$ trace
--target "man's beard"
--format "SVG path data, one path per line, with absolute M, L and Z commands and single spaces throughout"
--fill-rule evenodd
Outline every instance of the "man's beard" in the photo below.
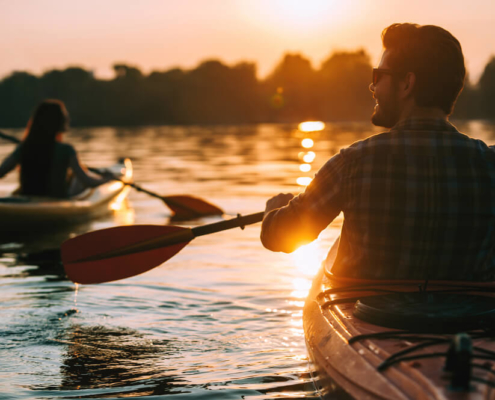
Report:
M 398 122 L 400 115 L 400 111 L 397 103 L 394 98 L 393 98 L 388 101 L 383 101 L 377 106 L 378 112 L 376 107 L 371 117 L 371 121 L 373 125 L 387 128 L 391 128 Z

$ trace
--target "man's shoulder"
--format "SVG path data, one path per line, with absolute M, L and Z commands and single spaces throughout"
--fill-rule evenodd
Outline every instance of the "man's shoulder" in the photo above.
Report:
M 443 154 L 468 156 L 469 154 L 486 155 L 491 158 L 495 155 L 495 151 L 494 146 L 489 146 L 483 141 L 479 139 L 473 138 L 459 131 L 452 124 L 445 124 L 445 126 L 423 126 L 419 130 L 417 126 L 396 128 L 373 135 L 363 140 L 358 141 L 346 148 L 341 150 L 342 156 L 348 160 L 360 158 L 369 155 L 376 155 L 382 153 L 388 155 L 413 155 L 417 154 L 422 155 L 439 156 Z
M 348 147 L 341 150 L 342 156 L 346 158 L 358 158 L 367 155 L 370 151 L 374 151 L 381 148 L 385 148 L 389 146 L 393 140 L 393 134 L 389 131 L 386 131 L 372 135 L 367 138 L 353 143 Z

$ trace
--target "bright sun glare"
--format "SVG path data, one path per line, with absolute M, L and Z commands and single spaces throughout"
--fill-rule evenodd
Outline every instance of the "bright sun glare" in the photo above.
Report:
M 248 0 L 238 2 L 243 15 L 252 22 L 258 25 L 272 30 L 276 30 L 279 36 L 282 32 L 298 37 L 315 31 L 329 24 L 329 17 L 333 22 L 342 20 L 343 15 L 345 10 L 349 7 L 346 2 L 331 0 L 272 0 L 264 2 L 261 9 L 258 2 L 251 2 Z
M 323 122 L 319 121 L 305 121 L 307 122 L 303 122 L 298 125 L 298 129 L 302 132 L 315 132 L 323 130 L 325 128 L 325 124 Z
M 314 152 L 310 151 L 304 154 L 303 154 L 302 158 L 304 162 L 309 163 L 313 162 L 316 156 L 316 154 Z
M 298 271 L 298 277 L 293 279 L 292 283 L 294 290 L 291 294 L 294 297 L 304 299 L 307 295 L 311 286 L 312 277 L 317 273 L 325 254 L 320 245 L 318 240 L 317 240 L 309 244 L 302 246 L 294 252 L 289 255 Z
M 324 252 L 321 250 L 319 241 L 316 240 L 308 244 L 302 246 L 292 253 L 290 255 L 299 272 L 303 274 L 303 275 L 312 276 L 317 272 L 320 266 L 321 262 L 324 257 Z
M 309 148 L 313 147 L 314 143 L 314 141 L 313 140 L 309 138 L 306 138 L 302 140 L 301 145 L 305 148 Z
M 312 179 L 311 177 L 300 177 L 296 179 L 298 185 L 303 186 L 307 186 L 311 183 Z
M 313 0 L 309 1 L 297 0 L 273 0 L 266 3 L 273 11 L 274 15 L 283 22 L 295 26 L 302 26 L 307 27 L 313 25 L 320 24 L 331 11 L 334 5 L 332 0 Z

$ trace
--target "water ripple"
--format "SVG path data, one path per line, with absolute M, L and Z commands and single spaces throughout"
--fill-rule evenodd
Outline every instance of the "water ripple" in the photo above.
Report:
M 302 309 L 305 290 L 318 263 L 309 266 L 309 259 L 326 251 L 330 241 L 319 240 L 310 257 L 297 258 L 264 250 L 259 241 L 259 225 L 199 237 L 166 263 L 144 274 L 123 281 L 77 287 L 66 279 L 57 255 L 60 242 L 75 234 L 125 223 L 164 224 L 171 222 L 171 213 L 161 201 L 134 191 L 129 196 L 130 214 L 126 211 L 54 234 L 40 234 L 18 238 L 7 238 L 0 248 L 5 253 L 0 259 L 0 397 L 16 399 L 115 399 L 124 397 L 159 399 L 312 399 L 316 397 L 309 370 L 302 327 Z M 259 125 L 238 127 L 164 127 L 75 129 L 67 138 L 77 149 L 83 161 L 96 166 L 111 165 L 117 157 L 127 156 L 134 160 L 136 182 L 160 194 L 194 194 L 221 206 L 232 216 L 263 211 L 267 197 L 282 191 L 298 193 L 300 138 L 294 125 Z M 375 132 L 369 125 L 331 124 L 320 135 L 312 150 L 317 154 L 312 167 L 314 172 L 334 153 L 351 142 Z M 220 221 L 218 217 L 179 222 L 184 226 L 195 226 Z M 5 192 L 15 187 L 17 177 L 12 173 L 1 181 Z M 0 158 L 12 150 L 12 145 L 1 143 Z M 343 222 L 340 218 L 330 229 L 334 236 Z

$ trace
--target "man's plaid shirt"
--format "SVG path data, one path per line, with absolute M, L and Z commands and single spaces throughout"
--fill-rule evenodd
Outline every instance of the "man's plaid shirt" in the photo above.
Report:
M 460 133 L 449 123 L 443 120 L 428 120 L 410 119 L 397 124 L 392 130 L 355 143 L 330 159 L 321 169 L 304 192 L 292 200 L 288 206 L 273 211 L 264 217 L 262 239 L 265 246 L 276 251 L 291 251 L 299 245 L 313 240 L 341 211 L 345 215 L 338 253 L 332 272 L 337 276 L 377 279 L 432 279 L 486 281 L 495 280 L 495 150 L 484 143 Z

